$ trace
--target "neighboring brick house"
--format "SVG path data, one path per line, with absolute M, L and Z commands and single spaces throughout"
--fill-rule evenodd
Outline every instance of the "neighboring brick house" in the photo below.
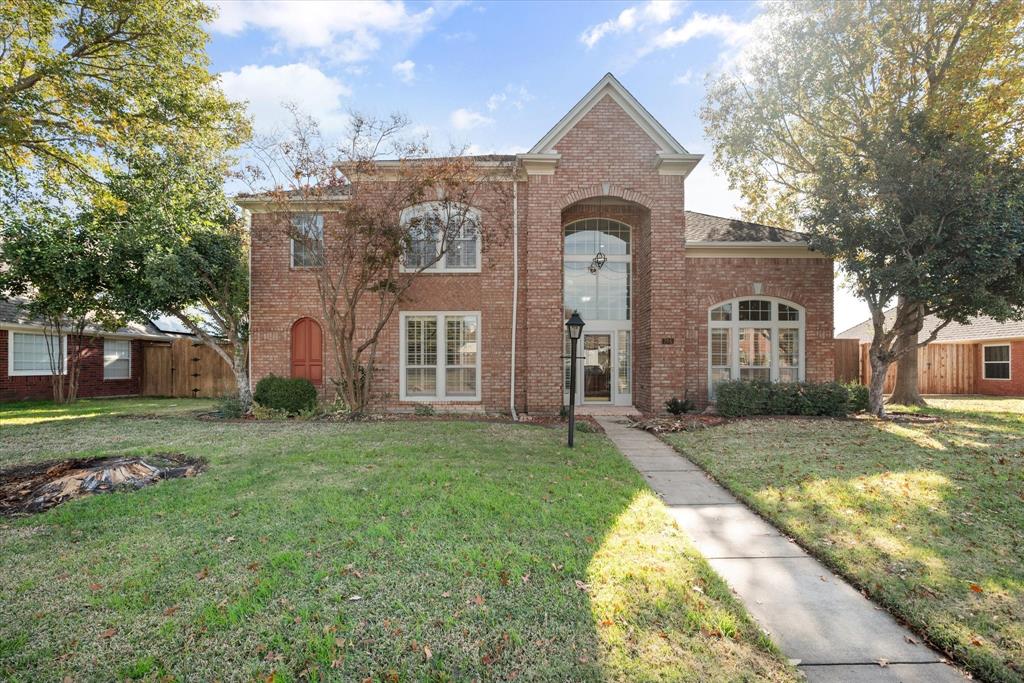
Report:
M 139 395 L 143 368 L 142 345 L 148 340 L 166 341 L 169 337 L 151 324 L 145 325 L 131 325 L 112 332 L 89 328 L 81 339 L 62 337 L 60 341 L 64 349 L 80 349 L 81 354 L 78 396 L 82 398 Z M 11 400 L 46 399 L 52 398 L 52 375 L 47 342 L 42 322 L 28 317 L 22 306 L 24 299 L 0 299 L 0 401 Z
M 999 322 L 989 317 L 980 316 L 971 319 L 967 324 L 952 323 L 940 330 L 935 340 L 920 350 L 918 358 L 919 391 L 923 393 L 952 393 L 1003 396 L 1024 396 L 1024 321 Z M 865 374 L 867 353 L 873 334 L 871 321 L 867 320 L 837 335 L 837 339 L 857 339 L 861 347 L 861 374 Z M 934 316 L 927 316 L 919 339 L 926 339 L 941 322 Z M 890 369 L 886 386 L 888 392 L 895 378 L 895 366 Z M 891 323 L 895 310 L 886 311 L 887 320 Z
M 808 249 L 798 233 L 684 210 L 685 179 L 702 157 L 689 154 L 609 73 L 527 153 L 508 157 L 479 157 L 480 167 L 515 162 L 513 236 L 481 251 L 478 241 L 467 246 L 477 254 L 422 274 L 382 337 L 378 353 L 379 390 L 388 409 L 406 409 L 421 402 L 502 412 L 556 413 L 567 400 L 564 319 L 577 308 L 586 322 L 581 348 L 578 404 L 632 406 L 643 411 L 659 411 L 668 398 L 687 396 L 702 407 L 712 398 L 714 381 L 731 377 L 824 381 L 833 379 L 833 261 Z M 333 372 L 314 273 L 293 266 L 294 248 L 279 225 L 304 209 L 298 201 L 287 217 L 257 196 L 237 199 L 251 214 L 252 244 L 251 327 L 252 382 L 270 374 L 309 376 L 328 391 Z M 331 212 L 323 216 L 322 239 L 331 240 Z

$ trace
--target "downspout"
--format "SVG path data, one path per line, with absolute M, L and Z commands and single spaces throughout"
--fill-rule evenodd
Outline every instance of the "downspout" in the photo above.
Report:
M 513 184 L 513 287 L 511 325 L 511 357 L 510 380 L 510 413 L 513 420 L 518 421 L 515 403 L 516 371 L 517 339 L 517 318 L 519 278 L 518 269 L 518 181 L 514 179 Z

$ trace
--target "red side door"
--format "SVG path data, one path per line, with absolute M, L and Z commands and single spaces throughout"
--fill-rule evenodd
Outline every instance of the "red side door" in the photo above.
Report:
M 323 367 L 322 342 L 322 333 L 319 324 L 310 318 L 302 318 L 293 325 L 291 336 L 291 376 L 297 378 L 305 378 L 318 385 L 322 383 Z

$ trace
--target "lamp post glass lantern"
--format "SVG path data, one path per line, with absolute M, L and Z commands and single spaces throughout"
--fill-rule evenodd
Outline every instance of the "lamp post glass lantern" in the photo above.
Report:
M 578 311 L 574 310 L 572 314 L 565 324 L 568 332 L 571 344 L 570 359 L 569 413 L 568 418 L 568 444 L 570 448 L 574 446 L 575 406 L 577 365 L 577 346 L 585 323 L 579 315 Z

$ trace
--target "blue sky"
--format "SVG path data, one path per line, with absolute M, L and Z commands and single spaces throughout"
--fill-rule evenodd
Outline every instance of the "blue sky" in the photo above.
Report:
M 698 116 L 706 77 L 728 67 L 756 35 L 759 5 L 745 2 L 463 2 L 459 3 L 375 2 L 261 2 L 217 1 L 220 16 L 210 27 L 209 54 L 229 96 L 247 101 L 257 129 L 268 131 L 288 121 L 280 103 L 290 99 L 320 120 L 326 135 L 342 132 L 349 109 L 382 114 L 402 110 L 438 149 L 467 145 L 476 153 L 526 151 L 607 72 L 612 72 L 689 151 L 708 155 L 686 182 L 687 209 L 736 217 L 741 200 L 712 168 L 710 150 Z M 836 327 L 841 330 L 866 318 L 866 306 L 837 290 Z

